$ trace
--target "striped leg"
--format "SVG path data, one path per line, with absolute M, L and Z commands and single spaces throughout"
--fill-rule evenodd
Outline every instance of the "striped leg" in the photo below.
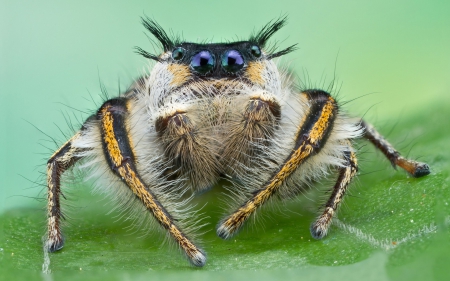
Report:
M 346 151 L 344 157 L 346 161 L 345 167 L 340 168 L 338 179 L 335 185 L 334 185 L 332 193 L 329 199 L 325 205 L 325 209 L 315 222 L 311 226 L 310 232 L 314 238 L 319 239 L 323 238 L 327 233 L 333 217 L 337 210 L 348 188 L 348 186 L 352 179 L 356 174 L 358 169 L 356 155 L 351 150 L 351 145 L 349 141 L 346 141 L 346 145 L 349 147 L 349 151 Z
M 48 190 L 47 197 L 48 201 L 47 208 L 47 239 L 45 245 L 47 251 L 52 252 L 59 250 L 63 247 L 64 241 L 61 230 L 61 219 L 63 216 L 61 212 L 60 199 L 60 194 L 62 196 L 60 179 L 62 174 L 75 163 L 80 158 L 75 155 L 79 151 L 72 146 L 73 141 L 81 137 L 81 133 L 79 132 L 68 141 L 55 152 L 47 162 L 47 184 Z
M 131 139 L 128 133 L 127 125 L 125 119 L 128 112 L 128 103 L 126 99 L 120 98 L 107 101 L 100 109 L 97 115 L 101 125 L 101 132 L 103 148 L 106 158 L 113 172 L 120 177 L 164 229 L 166 229 L 171 236 L 186 254 L 192 264 L 196 266 L 203 266 L 207 260 L 202 250 L 195 245 L 190 240 L 179 228 L 175 223 L 174 219 L 160 203 L 149 187 L 143 181 L 136 169 L 134 153 L 130 144 Z
M 430 170 L 429 166 L 425 163 L 418 162 L 404 158 L 400 154 L 397 150 L 376 131 L 374 127 L 367 123 L 363 121 L 361 124 L 365 130 L 364 137 L 374 144 L 390 161 L 393 167 L 396 168 L 397 165 L 405 170 L 414 177 L 421 177 L 429 174 Z
M 301 93 L 310 101 L 311 105 L 310 109 L 299 128 L 296 134 L 296 141 L 293 150 L 284 163 L 264 185 L 261 189 L 257 190 L 252 197 L 245 202 L 240 208 L 220 222 L 217 231 L 218 236 L 225 239 L 230 237 L 235 234 L 249 217 L 274 194 L 275 194 L 290 175 L 307 159 L 311 156 L 319 152 L 330 133 L 337 113 L 337 105 L 333 98 L 327 93 L 319 90 L 312 90 Z

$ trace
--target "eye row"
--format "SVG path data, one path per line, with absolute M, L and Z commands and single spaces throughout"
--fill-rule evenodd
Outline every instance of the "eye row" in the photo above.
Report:
M 194 55 L 191 60 L 190 66 L 197 72 L 201 74 L 206 74 L 214 68 L 215 64 L 215 58 L 213 54 L 207 50 L 202 50 Z M 241 53 L 236 50 L 232 49 L 224 52 L 221 57 L 221 66 L 225 71 L 230 73 L 234 73 L 238 71 L 243 68 L 244 64 L 244 59 Z M 172 58 L 177 61 L 182 59 L 185 54 L 185 49 L 179 47 L 172 50 Z M 250 52 L 254 57 L 259 58 L 261 55 L 261 49 L 255 45 L 250 48 Z

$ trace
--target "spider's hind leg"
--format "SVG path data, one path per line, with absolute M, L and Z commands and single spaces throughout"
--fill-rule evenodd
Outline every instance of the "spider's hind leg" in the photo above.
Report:
M 361 124 L 365 131 L 364 136 L 368 140 L 386 156 L 390 161 L 393 167 L 399 166 L 405 170 L 414 177 L 421 177 L 429 174 L 430 170 L 429 166 L 425 163 L 419 162 L 402 157 L 398 151 L 376 131 L 374 127 L 366 122 L 362 120 Z
M 311 226 L 311 234 L 314 238 L 319 239 L 323 238 L 327 233 L 333 217 L 337 210 L 345 194 L 352 179 L 356 174 L 358 170 L 357 164 L 357 160 L 356 156 L 352 150 L 351 146 L 350 141 L 346 140 L 345 144 L 348 148 L 348 150 L 344 152 L 344 166 L 339 169 L 339 175 L 337 181 L 332 190 L 331 196 L 325 204 L 325 208 L 323 212 L 318 218 Z

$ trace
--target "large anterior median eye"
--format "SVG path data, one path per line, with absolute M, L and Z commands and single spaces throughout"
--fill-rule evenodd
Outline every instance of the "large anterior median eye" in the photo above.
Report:
M 222 59 L 222 67 L 228 72 L 235 72 L 241 69 L 244 65 L 244 60 L 241 54 L 236 50 L 228 50 L 223 54 Z
M 209 51 L 203 50 L 205 51 L 201 51 L 193 56 L 191 63 L 191 67 L 197 72 L 201 74 L 206 74 L 211 71 L 214 67 L 215 61 L 213 56 Z

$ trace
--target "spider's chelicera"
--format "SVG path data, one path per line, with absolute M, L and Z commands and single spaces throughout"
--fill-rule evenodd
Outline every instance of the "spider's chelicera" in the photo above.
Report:
M 138 47 L 137 53 L 156 62 L 149 74 L 136 80 L 130 88 L 119 97 L 106 101 L 97 112 L 86 120 L 81 129 L 52 155 L 47 164 L 48 206 L 48 229 L 45 247 L 50 252 L 61 249 L 64 242 L 60 226 L 62 217 L 60 202 L 62 174 L 79 160 L 82 168 L 98 176 L 102 181 L 97 181 L 97 187 L 113 195 L 123 205 L 133 202 L 139 216 L 147 215 L 153 218 L 179 246 L 193 265 L 202 266 L 206 263 L 205 253 L 193 241 L 186 219 L 197 214 L 181 210 L 187 200 L 185 194 L 204 190 L 212 186 L 225 175 L 230 182 L 232 194 L 236 194 L 239 205 L 220 221 L 217 227 L 217 235 L 225 239 L 232 237 L 256 211 L 273 197 L 289 198 L 304 190 L 313 182 L 325 177 L 332 167 L 339 175 L 321 212 L 311 226 L 312 237 L 319 239 L 325 236 L 351 181 L 358 171 L 357 159 L 351 142 L 357 138 L 365 138 L 374 144 L 390 161 L 394 167 L 399 166 L 416 178 L 429 174 L 429 167 L 425 164 L 403 158 L 373 127 L 364 121 L 347 117 L 331 94 L 319 89 L 298 89 L 288 72 L 280 70 L 272 60 L 294 50 L 295 46 L 274 52 L 265 48 L 270 37 L 285 24 L 285 18 L 270 22 L 246 41 L 228 43 L 200 44 L 172 40 L 157 23 L 147 18 L 142 21 L 148 31 L 153 34 L 163 47 L 162 54 L 153 55 Z

